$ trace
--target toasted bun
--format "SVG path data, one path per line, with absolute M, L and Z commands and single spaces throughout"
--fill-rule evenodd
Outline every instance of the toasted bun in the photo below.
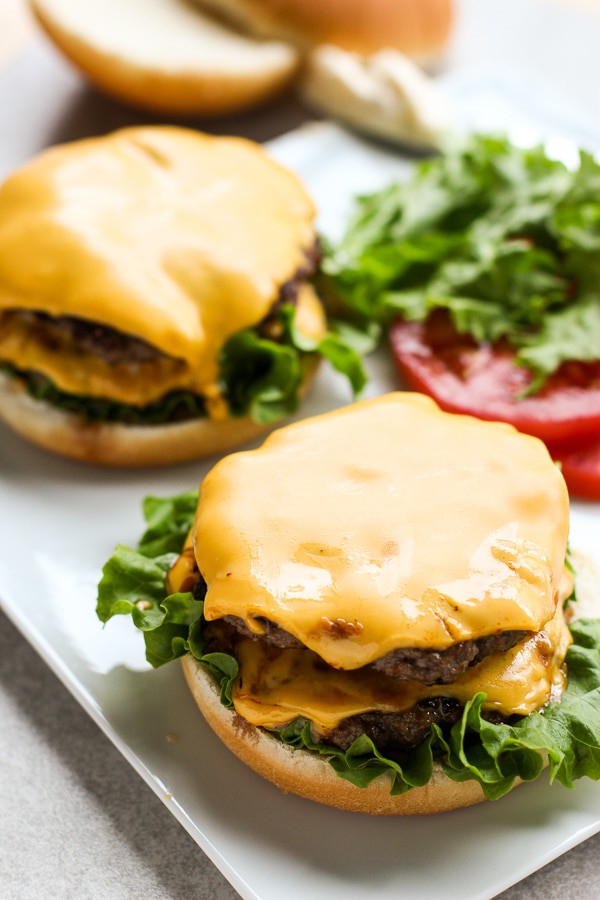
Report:
M 192 655 L 188 654 L 181 660 L 187 682 L 202 713 L 215 732 L 233 753 L 257 773 L 283 790 L 340 809 L 377 815 L 425 814 L 446 811 L 472 805 L 485 799 L 479 783 L 472 781 L 457 784 L 446 777 L 439 766 L 435 767 L 432 779 L 425 787 L 414 789 L 400 796 L 391 796 L 388 776 L 382 775 L 365 788 L 359 788 L 338 776 L 327 761 L 305 751 L 293 749 L 262 730 L 251 725 L 233 711 L 222 705 L 214 679 Z
M 333 44 L 348 50 L 370 53 L 385 47 L 395 48 L 420 61 L 427 62 L 438 56 L 447 42 L 452 22 L 452 0 L 346 0 L 220 0 L 196 0 L 201 6 L 219 13 L 256 35 L 287 40 L 305 49 L 321 44 Z
M 41 25 L 63 53 L 99 88 L 115 98 L 133 106 L 158 113 L 182 115 L 222 115 L 253 107 L 269 99 L 287 85 L 297 69 L 299 55 L 293 48 L 277 42 L 261 42 L 241 36 L 190 6 L 185 0 L 32 0 L 32 6 Z
M 427 785 L 398 796 L 391 796 L 389 778 L 383 774 L 365 788 L 359 788 L 338 776 L 328 762 L 309 752 L 292 748 L 247 722 L 234 711 L 222 705 L 216 683 L 209 672 L 189 653 L 182 660 L 183 670 L 189 687 L 204 717 L 228 748 L 254 771 L 283 790 L 343 810 L 380 815 L 415 815 L 444 812 L 470 806 L 486 799 L 478 781 L 454 782 L 445 775 L 439 765 L 435 763 L 432 778 Z M 578 601 L 572 618 L 600 617 L 600 574 L 594 560 L 576 551 L 572 556 L 577 572 Z
M 19 380 L 0 372 L 0 417 L 20 435 L 36 444 L 54 452 L 83 462 L 116 467 L 138 467 L 175 464 L 222 453 L 251 440 L 273 427 L 257 423 L 248 417 L 213 420 L 205 418 L 171 424 L 142 426 L 115 423 L 87 422 L 79 417 L 32 398 Z M 305 377 L 303 392 L 307 389 L 316 366 L 316 362 Z

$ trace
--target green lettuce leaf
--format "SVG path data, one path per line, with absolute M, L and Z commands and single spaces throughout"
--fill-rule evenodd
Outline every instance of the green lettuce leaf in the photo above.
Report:
M 180 553 L 188 533 L 192 525 L 196 510 L 198 498 L 198 491 L 192 491 L 170 498 L 146 497 L 143 502 L 143 513 L 147 524 L 147 528 L 139 542 L 138 548 L 141 553 L 148 557 L 160 556 L 167 553 Z
M 231 413 L 238 416 L 249 414 L 256 422 L 270 424 L 296 411 L 300 401 L 299 389 L 302 383 L 303 371 L 300 355 L 294 347 L 279 344 L 262 337 L 252 330 L 246 330 L 235 335 L 227 342 L 221 353 L 221 375 Z
M 578 777 L 600 778 L 600 620 L 577 620 L 571 627 L 573 642 L 567 654 L 568 686 L 561 700 L 527 717 L 514 716 L 510 722 L 498 724 L 487 721 L 482 710 L 485 694 L 479 693 L 466 704 L 461 718 L 446 734 L 433 725 L 428 738 L 418 747 L 404 754 L 402 760 L 387 757 L 367 735 L 360 735 L 346 751 L 314 739 L 309 721 L 300 718 L 270 734 L 289 745 L 318 754 L 328 761 L 339 776 L 362 788 L 384 773 L 389 776 L 391 794 L 400 794 L 429 782 L 435 762 L 441 764 L 446 774 L 455 781 L 477 780 L 487 798 L 495 800 L 511 790 L 517 779 L 528 782 L 540 776 L 547 761 L 550 782 L 555 780 L 570 788 Z M 120 545 L 105 566 L 98 590 L 97 614 L 103 623 L 115 615 L 131 615 L 134 625 L 143 633 L 148 661 L 156 668 L 190 652 L 210 671 L 219 686 L 222 704 L 232 707 L 232 692 L 238 673 L 238 662 L 228 653 L 205 653 L 203 637 L 203 601 L 188 593 L 165 596 L 165 578 L 193 522 L 196 493 L 190 492 L 170 499 L 148 498 L 143 505 L 148 528 L 136 550 Z M 573 567 L 568 553 L 567 566 Z
M 206 666 L 220 686 L 220 702 L 228 708 L 233 708 L 232 695 L 233 686 L 238 674 L 239 668 L 237 661 L 234 657 L 229 654 L 215 652 L 206 654 L 196 652 L 194 654 L 198 660 Z
M 557 780 L 567 787 L 572 787 L 574 780 L 586 776 L 595 780 L 600 779 L 600 620 L 579 620 L 570 627 L 574 642 L 569 649 L 566 660 L 569 675 L 568 686 L 560 702 L 551 703 L 542 711 L 520 719 L 513 725 L 505 724 L 493 725 L 481 717 L 481 705 L 486 695 L 479 694 L 467 705 L 460 727 L 454 726 L 451 733 L 450 754 L 447 772 L 452 778 L 452 769 L 466 768 L 480 781 L 487 796 L 492 799 L 501 796 L 511 788 L 516 777 L 528 781 L 538 777 L 547 757 L 550 782 Z M 472 734 L 478 734 L 480 742 L 472 742 Z
M 394 795 L 402 794 L 414 787 L 423 786 L 429 782 L 433 771 L 434 757 L 432 746 L 435 736 L 433 732 L 423 743 L 409 754 L 403 764 L 388 758 L 379 752 L 371 738 L 364 734 L 358 737 L 346 751 L 332 745 L 313 741 L 310 721 L 300 718 L 289 724 L 286 728 L 271 732 L 273 736 L 291 746 L 316 753 L 325 758 L 340 777 L 360 788 L 366 787 L 378 777 L 384 774 L 390 776 L 390 793 Z
M 296 325 L 296 309 L 288 306 L 282 309 L 285 336 L 292 346 L 305 353 L 316 353 L 327 359 L 334 369 L 347 377 L 351 385 L 355 396 L 359 395 L 366 383 L 367 379 L 361 356 L 373 349 L 373 344 L 366 333 L 361 334 L 351 326 L 338 323 L 337 330 L 330 331 L 318 341 L 301 333 Z
M 361 353 L 352 337 L 351 329 L 327 332 L 323 338 L 316 340 L 302 333 L 296 325 L 296 308 L 286 304 L 280 309 L 281 339 L 277 344 L 252 330 L 237 333 L 226 343 L 221 355 L 221 375 L 231 411 L 235 415 L 250 414 L 255 421 L 270 424 L 296 411 L 300 402 L 300 392 L 309 358 L 315 354 L 324 358 L 349 381 L 355 397 L 361 392 L 367 380 L 361 356 L 371 348 L 363 337 Z
M 165 597 L 165 578 L 170 567 L 177 557 L 174 553 L 151 558 L 120 544 L 104 567 L 102 579 L 99 583 L 96 612 L 102 622 L 106 622 L 115 615 L 131 615 L 136 628 L 143 632 L 146 646 L 146 659 L 156 668 L 189 652 L 189 639 L 190 627 L 202 616 L 203 603 L 194 599 L 192 593 L 176 594 Z
M 336 295 L 357 327 L 386 326 L 397 314 L 411 321 L 423 321 L 436 309 L 446 309 L 457 331 L 471 335 L 478 342 L 506 340 L 518 351 L 517 363 L 530 369 L 534 375 L 531 393 L 541 388 L 548 377 L 566 360 L 600 360 L 600 166 L 591 155 L 581 152 L 579 167 L 570 172 L 562 163 L 549 158 L 542 147 L 521 150 L 502 137 L 478 135 L 450 148 L 442 156 L 423 162 L 409 181 L 360 198 L 346 234 L 337 247 L 327 247 L 323 267 L 329 278 L 327 294 Z
M 598 359 L 600 343 L 600 291 L 586 295 L 582 295 L 577 303 L 565 307 L 546 317 L 537 332 L 515 339 L 514 343 L 520 347 L 517 357 L 518 363 L 532 370 L 536 375 L 528 392 L 534 392 L 543 386 L 546 376 L 554 371 L 564 362 L 571 360 L 590 362 Z

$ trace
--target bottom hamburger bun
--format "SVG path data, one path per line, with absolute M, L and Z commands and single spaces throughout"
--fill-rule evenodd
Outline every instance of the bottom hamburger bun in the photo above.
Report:
M 343 810 L 378 815 L 417 815 L 444 812 L 474 805 L 486 799 L 478 781 L 456 782 L 447 777 L 439 764 L 435 764 L 432 778 L 427 785 L 396 796 L 391 796 L 389 778 L 383 774 L 365 788 L 359 788 L 337 775 L 327 761 L 305 750 L 294 749 L 247 722 L 233 710 L 221 705 L 218 687 L 212 676 L 190 653 L 181 660 L 187 683 L 201 712 L 214 731 L 233 753 L 254 771 L 284 791 Z M 600 574 L 594 560 L 576 550 L 570 555 L 577 572 L 577 599 L 572 619 L 600 616 Z
M 115 98 L 132 106 L 158 113 L 181 115 L 224 115 L 253 107 L 271 98 L 288 84 L 297 70 L 300 57 L 292 47 L 275 41 L 263 42 L 240 35 L 182 0 L 86 0 L 33 0 L 33 8 L 42 27 L 62 52 L 99 88 Z
M 275 426 L 258 423 L 249 417 L 229 418 L 222 420 L 203 418 L 163 425 L 130 425 L 118 423 L 88 422 L 73 414 L 32 398 L 19 380 L 0 372 L 0 418 L 23 437 L 48 450 L 83 462 L 116 467 L 139 467 L 180 463 L 225 452 L 264 433 Z M 318 366 L 315 360 L 307 370 L 301 393 L 305 393 Z
M 214 731 L 233 753 L 254 771 L 284 791 L 343 810 L 378 815 L 415 815 L 441 812 L 473 805 L 485 799 L 480 785 L 474 781 L 459 783 L 451 781 L 443 772 L 440 766 L 436 765 L 430 782 L 422 788 L 415 788 L 402 795 L 391 796 L 388 776 L 382 775 L 365 788 L 359 788 L 339 776 L 326 760 L 304 750 L 296 750 L 248 723 L 234 711 L 221 704 L 218 689 L 212 676 L 190 653 L 181 660 L 185 676 L 196 702 L 205 718 Z

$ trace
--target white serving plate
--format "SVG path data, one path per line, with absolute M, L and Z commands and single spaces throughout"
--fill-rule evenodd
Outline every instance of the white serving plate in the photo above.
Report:
M 169 808 L 244 898 L 303 900 L 342 896 L 349 900 L 424 900 L 436 896 L 459 900 L 489 898 L 600 830 L 600 784 L 580 783 L 573 792 L 541 781 L 518 789 L 501 801 L 430 818 L 375 818 L 340 812 L 283 794 L 251 772 L 225 749 L 205 724 L 187 690 L 177 664 L 155 672 L 145 664 L 142 639 L 125 619 L 112 620 L 104 630 L 94 616 L 95 588 L 102 564 L 118 541 L 134 544 L 142 529 L 140 502 L 146 494 L 168 495 L 198 485 L 210 463 L 139 472 L 107 472 L 55 458 L 0 429 L 0 502 L 1 518 L 0 594 L 2 607 L 91 716 Z M 352 194 L 372 189 L 407 171 L 411 163 L 328 125 L 311 125 L 272 144 L 274 154 L 301 173 L 319 204 L 321 228 L 330 236 L 340 232 Z M 553 111 L 534 121 L 530 111 L 515 102 L 510 86 L 479 78 L 474 92 L 466 83 L 450 85 L 453 94 L 461 96 L 465 122 L 510 128 L 516 138 L 544 137 L 566 159 L 574 148 L 564 134 L 595 147 L 594 136 L 557 126 Z M 576 502 L 573 507 L 572 544 L 600 559 L 600 506 Z M 302 410 L 303 417 L 349 402 L 345 382 L 324 368 Z M 375 395 L 397 387 L 391 363 L 383 352 L 370 360 L 371 380 L 365 395 Z

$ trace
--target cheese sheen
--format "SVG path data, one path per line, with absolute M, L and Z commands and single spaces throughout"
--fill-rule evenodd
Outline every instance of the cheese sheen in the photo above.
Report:
M 114 401 L 141 406 L 161 398 L 171 390 L 186 390 L 203 394 L 207 402 L 207 409 L 211 418 L 227 418 L 228 411 L 217 385 L 203 383 L 195 372 L 184 361 L 168 356 L 142 362 L 109 363 L 90 352 L 82 351 L 75 340 L 68 338 L 46 342 L 43 329 L 7 315 L 0 323 L 0 362 L 9 362 L 21 370 L 39 372 L 47 377 L 61 390 L 86 397 L 109 398 Z M 326 322 L 323 308 L 312 287 L 307 284 L 300 287 L 296 308 L 296 327 L 306 336 L 318 339 L 326 332 Z
M 442 696 L 454 698 L 464 705 L 480 691 L 488 696 L 482 707 L 504 715 L 527 715 L 541 708 L 550 700 L 560 699 L 565 687 L 564 660 L 571 638 L 560 605 L 553 619 L 542 630 L 505 653 L 490 656 L 464 673 L 453 684 L 427 686 L 414 682 L 403 682 L 369 670 L 345 672 L 333 669 L 325 670 L 317 655 L 308 650 L 281 650 L 264 646 L 260 642 L 244 639 L 235 651 L 241 670 L 232 697 L 236 712 L 252 724 L 270 729 L 280 728 L 299 717 L 307 718 L 319 729 L 326 731 L 333 729 L 345 718 L 373 711 L 384 713 L 404 712 L 425 698 Z
M 268 312 L 282 284 L 304 264 L 304 253 L 314 243 L 314 206 L 296 176 L 271 160 L 261 147 L 240 138 L 219 138 L 176 127 L 141 127 L 49 149 L 8 178 L 0 190 L 0 309 L 30 309 L 56 316 L 71 315 L 94 321 L 146 340 L 165 353 L 188 363 L 188 379 L 199 392 L 217 381 L 219 351 L 230 335 L 257 324 Z
M 442 648 L 503 630 L 539 631 L 554 616 L 563 579 L 568 525 L 568 497 L 563 478 L 540 440 L 518 433 L 512 426 L 444 413 L 427 396 L 395 392 L 278 430 L 258 450 L 230 455 L 216 465 L 203 482 L 194 533 L 196 559 L 207 586 L 204 615 L 209 621 L 230 615 L 243 619 L 251 630 L 261 633 L 260 616 L 280 625 L 335 668 L 358 669 L 398 647 Z

